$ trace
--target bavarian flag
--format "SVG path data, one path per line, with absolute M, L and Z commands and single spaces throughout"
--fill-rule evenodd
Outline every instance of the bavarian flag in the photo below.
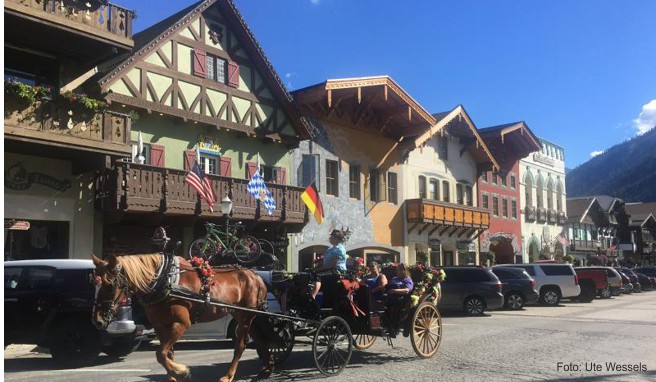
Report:
M 319 195 L 314 182 L 308 186 L 302 194 L 301 198 L 305 203 L 310 211 L 314 216 L 317 224 L 322 224 L 324 219 L 322 203 L 321 203 Z

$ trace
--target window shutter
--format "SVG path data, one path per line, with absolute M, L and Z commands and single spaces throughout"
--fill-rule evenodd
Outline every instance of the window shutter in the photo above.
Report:
M 206 78 L 207 69 L 206 54 L 205 50 L 200 49 L 196 49 L 192 51 L 193 71 L 194 75 L 202 78 Z
M 159 145 L 151 144 L 151 163 L 149 163 L 153 166 L 161 167 L 165 167 L 165 147 L 161 145 Z
M 231 158 L 229 157 L 221 156 L 220 159 L 220 173 L 218 173 L 222 176 L 231 177 Z
M 276 183 L 278 184 L 285 185 L 286 183 L 286 168 L 282 167 L 276 167 Z
M 228 61 L 228 85 L 232 87 L 238 88 L 239 86 L 239 64 L 236 63 L 232 61 Z
M 184 164 L 185 168 L 184 169 L 188 171 L 190 170 L 197 159 L 197 154 L 195 150 L 186 150 L 184 153 L 185 157 Z
M 247 179 L 251 179 L 257 170 L 257 163 L 255 162 L 248 162 L 247 165 Z

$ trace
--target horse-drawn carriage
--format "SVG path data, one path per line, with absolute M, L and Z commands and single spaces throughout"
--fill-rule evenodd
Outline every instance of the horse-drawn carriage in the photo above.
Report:
M 427 277 L 414 287 L 421 289 L 391 307 L 373 299 L 368 287 L 362 286 L 352 277 L 340 277 L 337 282 L 325 286 L 326 295 L 323 307 L 319 307 L 310 294 L 313 273 L 291 274 L 272 270 L 268 285 L 252 270 L 236 266 L 213 268 L 204 260 L 197 258 L 188 261 L 183 258 L 162 254 L 147 254 L 115 257 L 111 256 L 105 261 L 92 256 L 96 265 L 97 299 L 93 315 L 94 322 L 100 327 L 108 325 L 121 301 L 131 293 L 137 296 L 145 305 L 146 313 L 161 343 L 157 359 L 167 371 L 169 381 L 190 380 L 190 370 L 184 365 L 174 362 L 173 346 L 192 323 L 212 321 L 226 314 L 232 314 L 238 325 L 234 357 L 227 373 L 220 381 L 231 381 L 234 377 L 239 359 L 245 348 L 245 339 L 250 334 L 256 345 L 257 352 L 264 365 L 259 375 L 267 376 L 291 354 L 296 336 L 303 335 L 312 337 L 312 350 L 317 369 L 324 375 L 337 375 L 348 365 L 353 349 L 368 349 L 379 336 L 390 342 L 400 332 L 409 337 L 413 348 L 419 357 L 428 358 L 436 354 L 441 342 L 442 331 L 441 318 L 436 306 L 439 295 L 439 280 L 426 273 Z M 266 310 L 266 289 L 272 289 L 279 300 L 283 312 L 270 312 Z

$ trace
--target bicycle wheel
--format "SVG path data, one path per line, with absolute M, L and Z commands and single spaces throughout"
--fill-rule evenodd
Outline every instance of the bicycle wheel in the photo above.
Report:
M 236 242 L 233 248 L 234 253 L 235 257 L 239 263 L 245 265 L 250 264 L 255 262 L 259 259 L 260 255 L 261 249 L 258 239 L 252 236 L 248 235 L 242 235 Z
M 189 251 L 190 258 L 196 257 L 200 257 L 208 261 L 210 261 L 217 252 L 216 244 L 212 240 L 208 240 L 204 238 L 199 238 L 192 242 Z
M 275 256 L 274 252 L 274 248 L 272 244 L 268 240 L 262 239 L 257 239 L 260 245 L 260 252 L 263 253 L 270 254 Z

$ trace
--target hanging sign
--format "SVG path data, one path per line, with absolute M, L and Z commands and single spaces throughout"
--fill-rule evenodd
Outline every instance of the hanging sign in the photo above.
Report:
M 29 189 L 33 183 L 45 186 L 61 192 L 65 191 L 71 187 L 71 182 L 67 179 L 57 179 L 51 176 L 37 172 L 31 172 L 30 174 L 20 162 L 8 168 L 5 174 L 5 187 L 15 190 L 21 191 Z
M 28 221 L 19 221 L 11 219 L 5 219 L 5 229 L 14 230 L 21 230 L 25 231 L 30 229 L 30 222 Z

